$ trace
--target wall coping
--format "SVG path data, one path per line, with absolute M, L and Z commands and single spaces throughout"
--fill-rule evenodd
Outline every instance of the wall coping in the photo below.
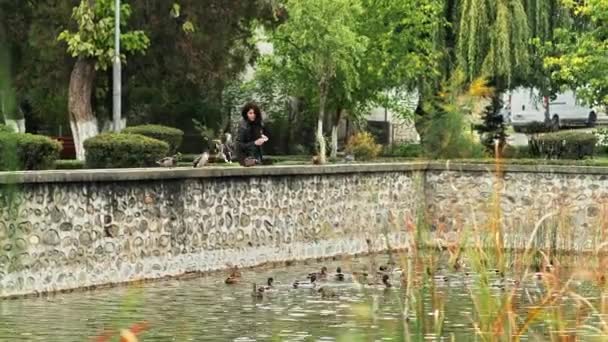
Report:
M 482 164 L 451 162 L 422 162 L 406 162 L 355 164 L 307 165 L 272 166 L 262 166 L 249 168 L 239 167 L 224 167 L 216 166 L 197 169 L 189 167 L 163 168 L 104 169 L 74 170 L 21 171 L 17 172 L 0 172 L 0 184 L 56 183 L 93 182 L 109 182 L 159 180 L 211 178 L 236 177 L 264 177 L 306 175 L 321 175 L 394 172 L 429 171 L 495 172 L 495 164 Z M 549 165 L 522 165 L 505 164 L 500 168 L 506 173 L 548 173 L 608 175 L 608 167 Z

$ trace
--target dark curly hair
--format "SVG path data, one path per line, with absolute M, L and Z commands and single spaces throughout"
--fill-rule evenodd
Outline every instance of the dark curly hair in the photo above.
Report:
M 257 104 L 253 102 L 249 102 L 243 106 L 241 113 L 244 120 L 247 121 L 247 114 L 249 110 L 253 109 L 256 116 L 254 122 L 257 124 L 261 124 L 262 120 L 262 116 L 261 111 Z

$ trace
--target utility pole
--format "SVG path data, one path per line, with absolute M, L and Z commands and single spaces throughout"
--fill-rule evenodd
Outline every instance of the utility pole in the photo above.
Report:
M 121 130 L 121 71 L 120 46 L 120 0 L 115 0 L 115 51 L 113 63 L 113 129 L 116 133 Z

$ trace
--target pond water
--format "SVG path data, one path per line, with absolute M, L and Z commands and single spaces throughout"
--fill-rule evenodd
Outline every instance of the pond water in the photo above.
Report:
M 309 272 L 318 271 L 324 264 L 332 273 L 339 265 L 347 272 L 365 269 L 371 260 L 367 257 L 336 261 L 311 262 L 278 269 L 264 269 L 242 270 L 242 282 L 233 286 L 224 283 L 227 274 L 220 273 L 186 280 L 171 280 L 103 290 L 54 295 L 46 297 L 0 301 L 0 341 L 90 341 L 104 331 L 127 327 L 136 322 L 147 321 L 150 329 L 140 335 L 141 341 L 340 341 L 401 341 L 404 333 L 403 304 L 404 292 L 399 283 L 398 276 L 394 276 L 392 288 L 356 286 L 350 282 L 328 282 L 323 284 L 338 294 L 337 298 L 324 298 L 319 292 L 308 289 L 294 289 L 289 285 L 296 279 L 304 279 Z M 444 302 L 442 311 L 445 317 L 440 340 L 471 340 L 474 335 L 472 320 L 474 308 L 471 294 L 475 286 L 475 275 L 468 272 L 449 272 L 440 268 L 436 274 L 440 276 L 433 280 L 434 291 L 424 291 L 423 300 L 427 321 L 439 314 L 431 304 L 441 298 Z M 269 276 L 282 283 L 261 300 L 252 297 L 252 282 L 263 283 Z M 542 282 L 532 278 L 517 289 L 516 297 L 524 301 L 543 291 Z M 497 275 L 490 278 L 489 296 L 503 296 L 509 289 L 508 281 L 503 288 Z M 412 335 L 417 322 L 422 322 L 421 317 L 414 317 L 406 326 Z M 425 339 L 437 339 L 431 327 L 423 332 Z M 588 297 L 597 296 L 592 289 L 584 289 Z M 542 331 L 535 340 L 543 340 Z M 383 262 L 375 257 L 377 263 Z

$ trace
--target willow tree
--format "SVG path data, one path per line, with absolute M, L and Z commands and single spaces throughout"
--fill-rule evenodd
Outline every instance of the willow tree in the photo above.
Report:
M 84 160 L 85 154 L 83 144 L 85 140 L 98 134 L 98 121 L 93 110 L 91 102 L 94 88 L 96 74 L 98 70 L 106 70 L 114 57 L 114 0 L 81 0 L 80 5 L 74 8 L 72 16 L 79 26 L 76 32 L 65 30 L 57 38 L 67 43 L 67 50 L 76 61 L 70 77 L 68 101 L 68 110 L 77 159 Z M 121 16 L 121 39 L 122 51 L 129 52 L 143 52 L 149 46 L 149 40 L 143 31 L 129 31 L 123 30 L 131 13 L 130 5 L 124 4 L 120 8 Z M 121 53 L 122 62 L 126 62 L 126 55 Z
M 528 17 L 522 0 L 462 0 L 458 25 L 458 40 L 456 52 L 457 61 L 469 80 L 481 76 L 498 81 L 508 87 L 516 76 L 524 75 L 528 72 L 530 28 L 528 24 Z
M 364 53 L 367 42 L 366 38 L 357 33 L 357 20 L 363 12 L 360 0 L 286 0 L 285 7 L 288 14 L 288 19 L 276 29 L 271 38 L 274 48 L 274 55 L 280 65 L 291 73 L 299 88 L 307 88 L 311 87 L 318 104 L 318 109 L 316 137 L 320 162 L 325 164 L 326 158 L 326 146 L 323 127 L 330 93 L 343 93 L 348 98 L 359 82 L 358 66 Z

